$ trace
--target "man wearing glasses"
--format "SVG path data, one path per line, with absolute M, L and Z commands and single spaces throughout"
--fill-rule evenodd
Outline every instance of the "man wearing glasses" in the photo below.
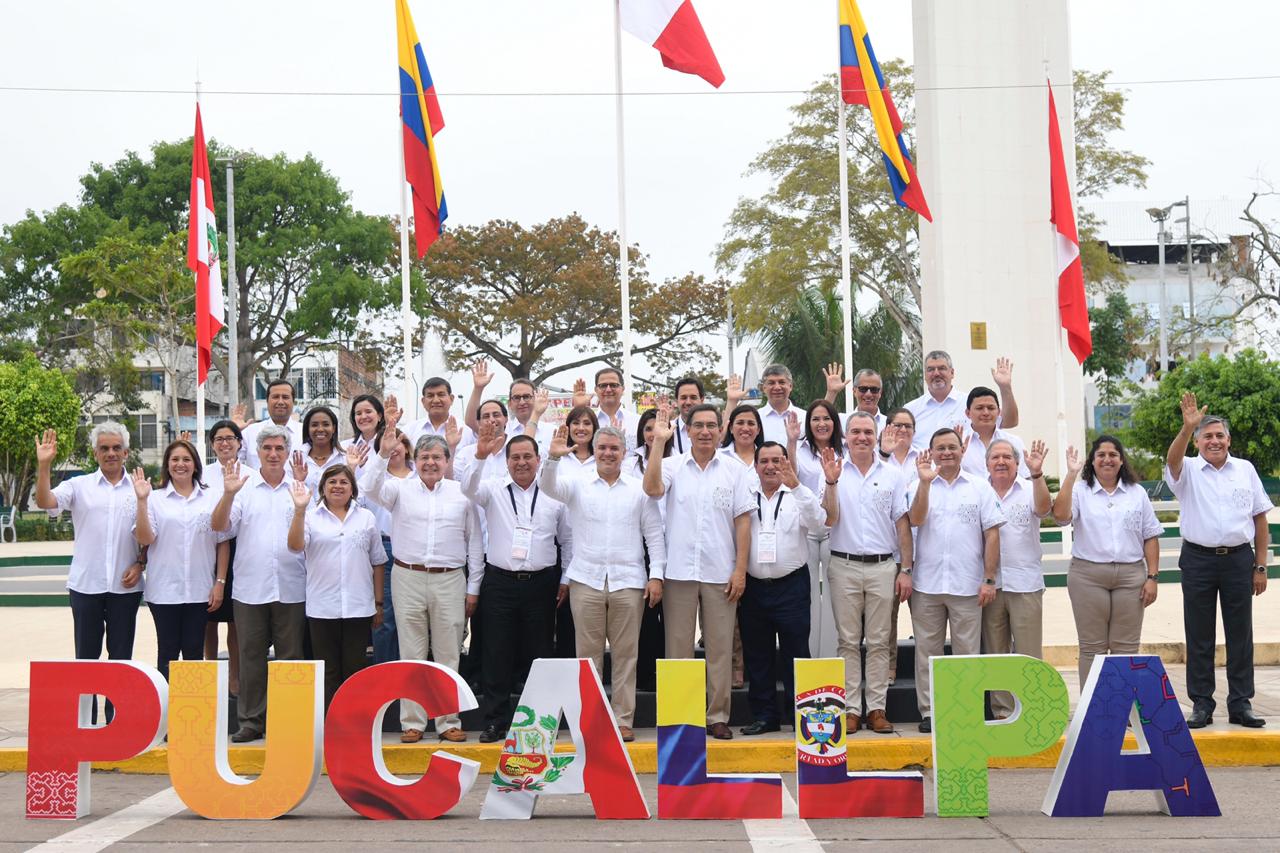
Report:
M 857 411 L 865 412 L 874 419 L 878 436 L 883 433 L 888 419 L 879 409 L 883 386 L 882 378 L 878 372 L 869 368 L 863 368 L 856 373 L 853 378 Z M 842 378 L 844 365 L 833 363 L 823 370 L 826 378 L 826 400 L 834 404 L 848 383 Z M 845 413 L 842 417 L 842 430 L 847 428 L 849 414 Z
M 597 402 L 595 411 L 600 427 L 610 426 L 621 429 L 626 438 L 628 451 L 634 450 L 639 422 L 639 414 L 623 405 L 624 387 L 621 372 L 614 368 L 605 367 L 595 373 L 595 390 Z
M 507 404 L 508 414 L 505 431 L 508 438 L 529 433 L 537 441 L 541 454 L 545 455 L 557 428 L 551 423 L 542 423 L 539 419 L 545 410 L 537 411 L 537 396 L 534 384 L 528 378 L 517 378 L 510 384 Z M 465 424 L 471 431 L 472 436 L 478 434 L 479 420 L 479 409 L 483 399 L 483 391 L 493 379 L 493 374 L 489 371 L 487 360 L 480 359 L 472 367 L 473 389 L 468 399 L 464 419 Z M 532 418 L 535 425 L 535 432 L 528 432 L 527 428 Z
M 905 404 L 915 418 L 916 426 L 913 446 L 918 450 L 927 450 L 930 437 L 939 429 L 953 429 L 958 426 L 968 428 L 966 397 L 954 389 L 954 368 L 950 354 L 941 350 L 934 350 L 925 355 L 924 374 L 926 393 Z M 1019 422 L 1018 408 L 1011 387 L 1011 360 L 999 357 L 991 372 L 993 380 L 1000 392 L 1001 416 L 1000 426 L 1006 429 L 1015 428 Z

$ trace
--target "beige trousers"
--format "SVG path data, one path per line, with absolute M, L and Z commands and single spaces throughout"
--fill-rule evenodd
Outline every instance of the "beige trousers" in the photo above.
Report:
M 913 591 L 908 601 L 910 607 L 915 637 L 915 670 L 918 708 L 922 717 L 932 717 L 929 659 L 944 654 L 948 624 L 950 628 L 953 655 L 975 655 L 980 653 L 982 619 L 977 595 L 967 596 L 927 593 Z
M 466 576 L 462 570 L 431 574 L 395 566 L 392 570 L 392 594 L 394 602 L 399 651 L 401 660 L 427 660 L 428 653 L 434 662 L 458 671 L 465 621 Z M 415 729 L 421 731 L 426 729 L 426 711 L 419 703 L 401 699 L 401 730 Z M 441 732 L 461 726 L 459 715 L 449 714 L 435 719 L 436 731 Z
M 570 581 L 570 605 L 574 622 L 577 656 L 592 659 L 602 680 L 604 676 L 604 656 L 606 640 L 611 651 L 612 709 L 618 725 L 632 727 L 635 707 L 635 688 L 639 635 L 644 606 L 643 590 L 630 588 L 609 591 L 607 583 L 603 591 L 577 581 Z
M 891 629 L 890 621 L 897 568 L 893 558 L 877 563 L 865 563 L 848 560 L 832 555 L 827 572 L 827 588 L 838 641 L 838 653 L 845 661 L 846 708 L 849 712 L 861 715 L 864 682 L 867 712 L 886 709 L 889 668 L 889 640 Z M 866 639 L 866 669 L 864 678 L 860 649 L 864 635 Z
M 982 642 L 986 654 L 1006 654 L 1011 652 L 1038 658 L 1043 658 L 1042 641 L 1043 590 L 1021 593 L 998 590 L 995 600 L 982 609 Z M 1006 691 L 993 691 L 991 701 L 992 711 L 998 716 L 1009 717 L 1015 709 L 1012 695 Z
M 707 693 L 707 724 L 728 723 L 730 710 L 733 637 L 737 607 L 725 596 L 725 583 L 702 583 L 694 581 L 667 580 L 664 584 L 663 605 L 667 659 L 693 659 L 696 627 L 700 621 L 706 651 Z
M 1144 613 L 1140 595 L 1146 576 L 1146 564 L 1142 561 L 1131 563 L 1097 563 L 1072 557 L 1069 567 L 1067 584 L 1078 636 L 1079 648 L 1078 670 L 1081 687 L 1085 685 L 1095 656 L 1101 654 L 1135 654 L 1139 651 L 1140 637 Z

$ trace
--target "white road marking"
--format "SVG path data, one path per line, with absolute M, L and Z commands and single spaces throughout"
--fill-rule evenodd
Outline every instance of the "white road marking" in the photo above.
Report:
M 107 816 L 86 823 L 70 831 L 31 848 L 29 853 L 95 853 L 133 834 L 162 821 L 186 808 L 173 788 L 169 787 L 135 804 Z
M 798 817 L 798 805 L 784 782 L 782 786 L 782 818 L 778 820 L 744 820 L 743 824 L 748 836 L 753 851 L 770 851 L 784 849 L 798 853 L 822 853 L 823 849 L 807 823 Z

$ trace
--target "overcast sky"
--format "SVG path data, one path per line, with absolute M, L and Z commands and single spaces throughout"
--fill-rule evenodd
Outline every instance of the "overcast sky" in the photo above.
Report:
M 399 211 L 394 2 L 223 0 L 219 3 L 2 0 L 0 12 L 0 224 L 76 198 L 78 178 L 92 161 L 112 162 L 129 150 L 145 151 L 154 140 L 182 138 L 192 131 L 194 81 L 201 79 L 206 133 L 234 146 L 298 157 L 310 151 L 337 177 L 358 209 L 376 214 Z M 532 223 L 575 210 L 600 227 L 616 228 L 612 13 L 609 0 L 412 0 L 412 13 L 437 85 L 447 126 L 437 140 L 452 226 L 502 218 Z M 835 0 L 696 0 L 696 6 L 728 79 L 719 93 L 698 79 L 663 69 L 655 50 L 623 35 L 624 84 L 632 95 L 626 109 L 629 232 L 659 276 L 714 272 L 711 257 L 736 198 L 761 186 L 741 176 L 751 158 L 787 131 L 787 106 L 836 63 Z M 1121 191 L 1113 197 L 1165 204 L 1188 193 L 1194 199 L 1247 197 L 1263 179 L 1280 179 L 1276 104 L 1280 81 L 1274 35 L 1280 31 L 1280 6 L 1237 0 L 1192 3 L 1188 0 L 1076 0 L 1072 5 L 1072 57 L 1075 68 L 1110 70 L 1129 92 L 1126 132 L 1116 141 L 1152 159 L 1148 192 Z M 879 57 L 911 58 L 911 4 L 905 0 L 863 0 L 861 7 Z M 180 90 L 172 94 L 15 91 L 10 87 Z M 1226 82 L 1143 82 L 1268 75 L 1273 79 Z M 307 96 L 297 92 L 362 93 Z

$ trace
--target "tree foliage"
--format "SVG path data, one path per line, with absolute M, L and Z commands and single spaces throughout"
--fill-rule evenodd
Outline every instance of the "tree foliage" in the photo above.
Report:
M 457 369 L 476 356 L 491 358 L 514 376 L 528 376 L 538 383 L 558 373 L 598 361 L 617 363 L 621 356 L 617 343 L 621 326 L 617 234 L 600 230 L 574 214 L 529 227 L 503 220 L 451 229 L 437 242 L 421 267 L 422 285 L 413 287 L 414 311 L 444 338 L 446 360 Z M 699 339 L 722 328 L 725 309 L 724 285 L 692 274 L 658 284 L 648 279 L 644 255 L 632 246 L 630 272 L 632 334 L 644 343 L 633 344 L 633 354 L 642 354 L 658 374 L 702 369 L 714 363 L 716 354 Z M 577 354 L 564 361 L 552 362 L 549 350 L 571 342 Z
M 58 370 L 42 367 L 32 353 L 28 352 L 16 361 L 0 362 L 0 501 L 13 506 L 23 506 L 33 484 L 36 466 L 35 440 L 43 430 L 51 428 L 58 431 L 59 460 L 65 459 L 71 452 L 75 444 L 77 425 L 80 418 L 80 401 L 64 374 Z
M 1085 374 L 1094 376 L 1100 393 L 1100 403 L 1111 406 L 1135 386 L 1126 376 L 1129 365 L 1143 353 L 1139 343 L 1147 338 L 1148 321 L 1144 315 L 1136 313 L 1123 292 L 1114 292 L 1107 297 L 1105 304 L 1089 309 L 1093 346 L 1091 356 L 1082 364 Z
M 1268 360 L 1261 352 L 1245 348 L 1233 358 L 1204 356 L 1184 363 L 1168 373 L 1156 388 L 1143 395 L 1134 407 L 1131 434 L 1136 445 L 1162 457 L 1181 427 L 1180 399 L 1185 390 L 1195 393 L 1200 404 L 1208 406 L 1211 413 L 1228 419 L 1232 438 L 1232 453 L 1253 463 L 1261 475 L 1266 476 L 1280 468 L 1280 363 Z

